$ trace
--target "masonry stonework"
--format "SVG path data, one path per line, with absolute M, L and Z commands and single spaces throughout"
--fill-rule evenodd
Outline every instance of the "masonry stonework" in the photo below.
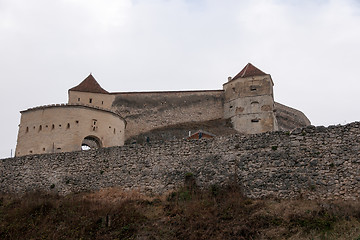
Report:
M 199 186 L 204 187 L 215 185 L 221 186 L 235 180 L 242 187 L 245 195 L 254 198 L 270 196 L 284 198 L 291 198 L 302 197 L 312 199 L 335 199 L 356 200 L 360 199 L 360 123 L 356 122 L 344 126 L 316 127 L 312 126 L 292 131 L 281 131 L 250 135 L 235 135 L 204 140 L 182 140 L 140 145 L 136 144 L 87 151 L 34 155 L 4 159 L 0 159 L 0 188 L 2 192 L 19 193 L 36 190 L 51 191 L 63 194 L 82 191 L 90 191 L 108 187 L 120 187 L 126 189 L 138 189 L 143 192 L 151 194 L 165 193 L 183 184 L 184 177 L 188 173 L 193 173 Z
M 116 114 L 107 110 L 84 105 L 52 105 L 50 106 L 40 107 L 26 110 L 22 112 L 21 119 L 21 123 L 19 127 L 18 140 L 16 151 L 16 156 L 32 154 L 38 154 L 62 152 L 80 151 L 82 145 L 91 145 L 92 141 L 97 141 L 98 147 L 106 147 L 123 145 L 125 138 L 125 126 L 126 122 Z
M 114 93 L 115 99 L 112 105 L 114 110 L 126 119 L 127 123 L 126 139 L 156 128 L 175 124 L 179 123 L 204 121 L 223 118 L 223 109 L 224 99 L 222 90 L 211 90 L 209 91 L 156 92 L 130 93 Z
M 270 75 L 263 72 L 249 63 L 233 78 L 223 85 L 224 90 L 183 91 L 161 92 L 130 92 L 110 93 L 101 87 L 91 74 L 82 83 L 68 90 L 68 104 L 59 106 L 44 106 L 22 111 L 16 151 L 16 156 L 31 154 L 77 151 L 84 146 L 92 148 L 124 145 L 124 139 L 128 140 L 150 131 L 178 124 L 230 119 L 233 129 L 243 134 L 253 134 L 280 130 L 290 130 L 294 128 L 307 126 L 311 123 L 302 112 L 274 102 L 273 91 L 273 82 Z

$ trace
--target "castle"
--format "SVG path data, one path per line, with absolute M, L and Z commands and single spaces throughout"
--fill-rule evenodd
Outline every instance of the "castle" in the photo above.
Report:
M 222 90 L 184 91 L 142 92 L 116 92 L 110 93 L 103 89 L 91 74 L 78 85 L 68 90 L 68 103 L 36 107 L 22 111 L 15 156 L 21 156 L 35 154 L 78 151 L 84 148 L 93 148 L 119 146 L 124 145 L 125 140 L 143 133 L 166 126 L 189 122 L 200 122 L 219 119 L 229 119 L 233 128 L 239 133 L 251 134 L 282 130 L 289 130 L 310 125 L 308 118 L 301 112 L 274 101 L 273 90 L 273 82 L 270 76 L 249 63 L 234 77 L 229 77 Z

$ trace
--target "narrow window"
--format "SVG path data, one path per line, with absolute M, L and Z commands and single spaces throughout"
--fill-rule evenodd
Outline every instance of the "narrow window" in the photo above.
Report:
M 90 98 L 89 101 L 89 103 L 92 103 L 92 98 Z
M 48 128 L 48 125 L 44 126 L 47 128 Z
M 42 125 L 39 126 L 39 131 L 43 130 L 42 129 Z
M 104 102 L 102 100 L 102 106 Z
M 111 128 L 111 126 L 108 127 Z
M 52 124 L 52 130 L 56 127 L 54 126 L 56 125 Z
M 33 153 L 33 151 L 31 150 L 28 152 Z
M 45 151 L 45 148 L 43 148 L 43 151 Z
M 78 98 L 78 101 L 80 101 L 80 98 Z
M 115 135 L 116 132 L 115 127 L 113 131 Z
M 29 130 L 29 127 L 26 127 L 26 134 Z
M 96 127 L 97 120 L 95 119 L 91 120 L 93 121 L 92 128 L 93 131 L 96 131 L 97 129 L 97 125 Z
M 70 127 L 70 123 L 67 124 L 67 129 L 71 128 Z
M 228 107 L 231 108 L 233 108 L 233 106 Z
M 78 120 L 75 121 L 77 125 L 79 122 Z
M 60 123 L 59 125 L 60 129 L 62 125 Z
M 251 122 L 259 122 L 260 119 L 259 119 L 255 118 L 257 119 L 252 119 Z

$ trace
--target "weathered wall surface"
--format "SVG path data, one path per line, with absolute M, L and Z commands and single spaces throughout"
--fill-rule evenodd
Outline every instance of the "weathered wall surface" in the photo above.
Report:
M 275 115 L 278 123 L 279 129 L 280 130 L 291 130 L 295 128 L 304 127 L 305 127 L 311 124 L 309 120 L 305 115 L 305 114 L 298 110 L 284 105 L 279 103 L 275 102 Z
M 179 123 L 211 120 L 216 119 L 223 118 L 223 91 L 221 90 L 209 91 L 191 91 L 169 92 L 113 93 L 116 97 L 112 105 L 113 109 L 117 111 L 121 116 L 125 118 L 127 122 L 126 133 L 126 138 L 128 138 L 153 129 Z
M 87 92 L 73 91 L 69 90 L 68 93 L 68 103 L 71 104 L 81 104 L 93 106 L 108 109 L 110 109 L 115 98 L 115 96 L 110 94 L 97 93 Z
M 81 150 L 82 143 L 85 137 L 91 136 L 98 139 L 102 146 L 106 147 L 123 145 L 125 138 L 125 121 L 118 115 L 105 109 L 95 108 L 91 106 L 77 105 L 53 105 L 34 108 L 22 112 L 18 135 L 16 150 L 16 156 L 21 156 L 31 154 L 54 153 L 54 152 L 77 151 Z
M 210 140 L 194 141 L 181 140 L 156 144 L 132 145 L 100 149 L 96 151 L 89 151 L 66 153 L 36 155 L 4 159 L 0 160 L 0 190 L 6 192 L 22 192 L 36 189 L 59 192 L 63 194 L 71 192 L 93 190 L 113 186 L 120 186 L 126 189 L 139 189 L 146 192 L 162 193 L 182 184 L 185 174 L 189 172 L 193 173 L 199 186 L 208 186 L 214 184 L 222 185 L 235 179 L 244 189 L 244 193 L 251 197 L 275 196 L 285 198 L 297 197 L 301 195 L 308 198 L 347 199 L 360 199 L 360 123 L 356 122 L 343 126 L 333 126 L 328 128 L 311 126 L 303 129 L 297 129 L 291 133 L 287 132 L 275 132 L 246 136 L 236 135 L 229 137 L 221 137 Z
M 249 134 L 260 133 L 278 130 L 278 125 L 274 113 L 273 83 L 270 75 L 264 75 L 260 76 L 256 76 L 234 79 L 224 84 L 224 93 L 225 97 L 224 112 L 224 118 L 231 118 L 234 129 L 241 133 Z

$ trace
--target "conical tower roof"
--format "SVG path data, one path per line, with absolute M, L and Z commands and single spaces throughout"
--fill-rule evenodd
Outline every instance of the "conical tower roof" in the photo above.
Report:
M 71 91 L 76 91 L 85 92 L 98 93 L 106 94 L 110 93 L 108 92 L 102 88 L 92 75 L 91 73 L 87 78 L 86 78 L 78 85 L 68 90 Z
M 244 78 L 248 77 L 257 76 L 267 75 L 267 74 L 260 70 L 250 63 L 248 63 L 232 80 L 239 78 Z

